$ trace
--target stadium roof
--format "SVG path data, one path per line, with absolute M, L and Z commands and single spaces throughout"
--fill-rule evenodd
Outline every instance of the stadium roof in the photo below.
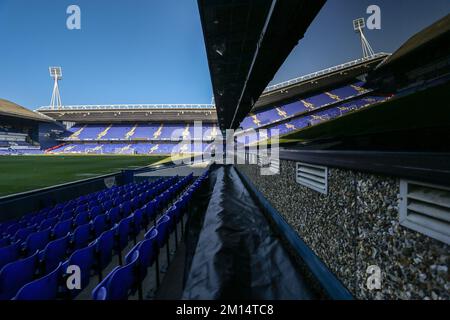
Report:
M 23 118 L 31 120 L 39 121 L 44 122 L 52 122 L 53 119 L 39 113 L 35 112 L 23 107 L 16 104 L 8 100 L 0 99 L 0 115 L 18 118 Z
M 380 66 L 380 69 L 385 68 L 394 64 L 404 59 L 420 50 L 425 49 L 430 45 L 434 43 L 441 43 L 442 41 L 448 45 L 450 37 L 450 13 L 444 17 L 418 33 L 413 36 L 408 40 Z
M 222 130 L 229 128 L 236 128 L 242 120 L 249 112 L 265 88 L 289 54 L 303 36 L 307 29 L 326 1 L 322 0 L 285 0 L 281 1 L 271 0 L 198 0 L 199 8 L 212 82 L 219 122 Z

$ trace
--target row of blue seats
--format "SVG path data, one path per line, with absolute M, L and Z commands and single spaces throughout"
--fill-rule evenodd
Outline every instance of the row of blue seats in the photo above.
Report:
M 208 176 L 208 170 L 203 175 L 198 178 L 170 208 L 157 220 L 156 225 L 145 234 L 144 239 L 135 245 L 128 253 L 125 258 L 125 265 L 116 267 L 98 284 L 92 292 L 92 300 L 126 300 L 129 296 L 138 292 L 139 299 L 143 300 L 143 288 L 142 283 L 147 276 L 148 268 L 158 262 L 158 256 L 161 248 L 166 246 L 169 253 L 169 242 L 170 234 L 174 232 L 177 233 L 177 224 L 182 221 L 183 215 L 187 213 L 188 204 L 197 190 Z M 156 268 L 157 282 L 159 286 L 159 281 L 158 277 L 159 273 L 158 268 Z M 178 243 L 177 238 L 174 243 Z
M 13 238 L 16 232 L 23 228 L 35 225 L 39 225 L 47 219 L 54 218 L 60 218 L 60 220 L 66 220 L 75 213 L 76 214 L 89 208 L 99 206 L 105 210 L 110 209 L 114 204 L 114 198 L 117 203 L 120 199 L 121 194 L 128 193 L 138 192 L 144 188 L 148 188 L 161 182 L 162 179 L 152 182 L 144 182 L 140 184 L 129 184 L 119 187 L 114 187 L 80 197 L 76 199 L 61 203 L 53 207 L 49 207 L 36 212 L 25 215 L 18 220 L 5 222 L 0 225 L 0 239 Z
M 124 202 L 116 206 L 112 206 L 109 210 L 92 212 L 88 211 L 82 212 L 73 217 L 67 217 L 64 213 L 59 221 L 53 226 L 40 231 L 34 232 L 35 226 L 28 227 L 20 230 L 20 237 L 27 235 L 26 239 L 22 242 L 17 236 L 15 238 L 17 241 L 0 249 L 0 271 L 3 266 L 16 260 L 20 257 L 26 257 L 37 250 L 41 250 L 50 242 L 59 239 L 72 232 L 71 244 L 74 250 L 84 246 L 87 238 L 93 233 L 97 237 L 102 231 L 106 224 L 112 225 L 120 221 L 121 217 L 127 216 L 140 205 L 138 203 L 148 202 L 156 195 L 162 192 L 172 184 L 177 179 L 176 177 L 165 181 L 157 180 L 158 185 L 148 184 L 149 190 L 141 189 L 142 193 L 129 200 L 129 196 L 124 195 Z M 141 195 L 145 196 L 142 202 L 132 200 L 136 198 L 141 199 Z M 48 218 L 53 220 L 56 218 Z
M 126 246 L 129 237 L 135 229 L 135 225 L 147 220 L 148 214 L 154 212 L 150 209 L 158 207 L 163 201 L 167 201 L 169 190 L 173 190 L 173 184 L 178 178 L 174 177 L 159 184 L 152 189 L 158 189 L 161 193 L 148 203 L 143 206 L 141 211 L 131 213 L 134 208 L 121 205 L 120 206 L 111 208 L 108 212 L 97 216 L 89 222 L 78 227 L 71 233 L 67 234 L 61 238 L 51 241 L 42 251 L 36 250 L 36 252 L 27 258 L 5 265 L 0 272 L 0 299 L 9 299 L 25 284 L 33 279 L 36 274 L 41 276 L 49 273 L 57 264 L 61 260 L 72 253 L 71 257 L 76 257 L 81 253 L 77 252 L 84 249 L 94 236 L 97 239 L 101 238 L 107 228 L 112 226 L 112 230 L 115 230 L 113 239 L 115 251 L 121 253 L 121 250 Z M 10 253 L 14 251 L 13 245 L 9 247 L 3 248 L 5 252 Z M 128 219 L 131 215 L 133 219 Z M 21 268 L 26 268 L 20 272 Z M 32 268 L 33 272 L 29 272 Z
M 129 210 L 130 206 L 135 207 L 138 202 L 142 202 L 149 198 L 153 197 L 155 193 L 160 191 L 154 188 L 155 184 L 161 184 L 161 179 L 140 187 L 136 192 L 123 190 L 116 193 L 112 193 L 111 196 L 116 198 L 114 202 L 107 198 L 100 198 L 100 200 L 89 200 L 89 204 L 87 203 L 82 204 L 78 203 L 76 206 L 69 204 L 60 209 L 55 209 L 48 213 L 39 215 L 31 218 L 24 218 L 19 222 L 9 226 L 7 230 L 10 231 L 5 233 L 0 241 L 1 243 L 0 248 L 16 243 L 23 243 L 25 247 L 27 243 L 33 242 L 37 236 L 32 236 L 33 233 L 49 229 L 53 229 L 53 235 L 58 238 L 66 234 L 68 226 L 76 227 L 86 223 L 116 206 L 122 203 L 123 210 Z M 72 220 L 75 216 L 74 223 L 70 224 L 67 220 Z M 165 188 L 165 184 L 158 187 Z M 39 216 L 39 220 L 34 219 Z M 0 261 L 0 268 L 2 267 Z M 165 182 L 166 184 L 171 182 Z

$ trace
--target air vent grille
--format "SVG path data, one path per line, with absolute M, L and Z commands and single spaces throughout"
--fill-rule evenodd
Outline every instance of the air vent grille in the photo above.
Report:
M 407 227 L 448 244 L 450 244 L 450 188 L 446 187 L 404 180 L 400 181 L 400 193 L 401 197 L 400 210 L 400 223 Z
M 319 192 L 327 195 L 328 187 L 328 170 L 326 167 L 313 165 L 300 162 L 296 164 L 296 181 L 300 184 Z

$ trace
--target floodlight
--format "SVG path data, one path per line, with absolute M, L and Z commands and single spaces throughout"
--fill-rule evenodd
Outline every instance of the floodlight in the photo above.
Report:
M 50 75 L 54 80 L 54 85 L 53 92 L 50 105 L 52 109 L 61 109 L 62 105 L 60 94 L 59 90 L 58 81 L 62 79 L 62 68 L 53 66 L 54 67 L 49 67 L 49 71 Z
M 359 32 L 360 30 L 365 28 L 365 22 L 364 18 L 359 18 L 354 20 L 353 21 L 353 27 L 355 32 Z
M 53 78 L 57 78 L 59 80 L 63 79 L 62 78 L 62 68 L 60 67 L 49 67 L 50 76 Z

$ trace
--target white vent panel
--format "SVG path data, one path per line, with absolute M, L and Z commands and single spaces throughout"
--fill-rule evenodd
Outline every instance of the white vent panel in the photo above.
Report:
M 313 165 L 300 162 L 296 164 L 296 179 L 297 183 L 307 187 L 324 194 L 327 194 L 328 190 L 328 171 L 327 167 Z

